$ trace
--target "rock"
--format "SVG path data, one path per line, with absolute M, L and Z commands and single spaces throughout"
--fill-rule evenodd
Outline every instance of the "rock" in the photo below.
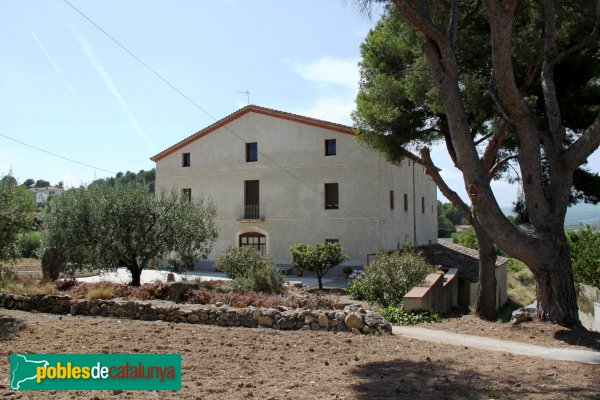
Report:
M 372 332 L 372 328 L 370 326 L 366 325 L 362 328 L 362 331 L 363 333 L 368 334 Z
M 274 320 L 273 318 L 267 315 L 261 315 L 261 316 L 258 320 L 258 324 L 269 327 L 273 326 Z
M 361 334 L 361 331 L 355 328 L 351 328 L 352 333 L 355 334 Z
M 183 301 L 183 297 L 184 293 L 188 290 L 194 290 L 199 288 L 199 285 L 195 283 L 181 282 L 173 282 L 168 287 L 168 300 L 173 301 L 179 303 Z
M 261 310 L 260 309 L 256 309 L 258 310 L 253 311 L 252 315 L 252 319 L 256 321 L 258 321 L 262 314 Z
M 310 325 L 311 330 L 319 330 L 320 328 L 320 326 L 318 322 L 312 322 Z
M 282 318 L 277 321 L 277 325 L 278 325 L 280 329 L 292 329 L 296 328 L 296 319 L 294 318 Z
M 310 325 L 311 324 L 317 320 L 317 318 L 311 315 L 307 315 L 309 316 L 306 316 L 304 322 L 306 325 Z
M 350 313 L 345 319 L 344 321 L 347 327 L 351 329 L 355 329 L 359 330 L 363 328 L 364 324 L 363 320 L 360 316 L 355 313 Z
M 512 317 L 510 322 L 512 325 L 516 325 L 520 323 L 533 320 L 533 314 L 530 312 L 525 308 L 521 308 L 514 311 L 513 310 Z
M 379 314 L 375 312 L 371 311 L 367 311 L 366 315 L 365 316 L 365 324 L 371 326 L 382 325 L 387 323 L 387 321 Z
M 329 318 L 324 314 L 320 314 L 318 318 L 318 322 L 320 326 L 321 327 L 327 329 L 329 328 Z
M 192 323 L 197 323 L 200 321 L 200 317 L 196 314 L 194 313 L 187 315 L 187 322 Z

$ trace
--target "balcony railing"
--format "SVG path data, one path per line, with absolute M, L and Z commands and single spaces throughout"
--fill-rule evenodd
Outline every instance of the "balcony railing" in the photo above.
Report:
M 259 206 L 260 205 L 257 204 L 253 205 L 245 205 L 244 208 L 244 219 L 249 220 L 260 220 L 260 213 Z

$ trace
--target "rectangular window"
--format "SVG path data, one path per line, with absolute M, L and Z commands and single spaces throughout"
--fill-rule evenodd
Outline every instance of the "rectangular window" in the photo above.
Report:
M 328 139 L 330 140 L 325 140 L 325 156 L 332 156 L 336 155 L 336 139 Z
M 191 188 L 185 188 L 181 190 L 186 198 L 187 196 L 188 201 L 191 201 L 191 197 L 192 191 L 191 193 Z
M 421 200 L 422 209 L 422 213 L 425 213 L 425 200 L 423 196 Z
M 408 194 L 404 194 L 403 202 L 404 204 L 404 210 L 407 211 L 408 211 Z
M 325 183 L 325 209 L 339 209 L 339 200 L 338 183 Z
M 394 209 L 394 191 L 392 190 L 390 190 L 389 199 L 390 205 L 390 209 Z
M 190 167 L 191 164 L 191 160 L 190 153 L 182 153 L 182 167 Z
M 327 239 L 325 239 L 325 243 L 339 243 L 339 239 L 331 238 Z
M 256 162 L 258 158 L 257 142 L 252 142 L 254 143 L 246 143 L 246 162 Z

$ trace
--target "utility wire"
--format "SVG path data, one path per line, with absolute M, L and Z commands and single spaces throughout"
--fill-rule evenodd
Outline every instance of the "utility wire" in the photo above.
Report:
M 103 29 L 89 17 L 70 2 L 67 0 L 62 0 L 67 4 L 85 19 L 111 40 L 113 42 L 152 73 L 164 83 L 176 92 L 194 106 L 209 117 L 216 122 L 218 119 L 178 88 L 171 83 L 159 73 Z M 277 167 L 317 193 L 323 195 L 324 193 L 320 190 L 314 187 L 263 153 L 257 149 L 257 153 Z M 244 143 L 248 143 L 239 135 L 226 125 L 222 127 Z M 360 216 L 368 218 L 373 218 L 358 211 L 349 208 L 347 209 Z
M 84 166 L 97 170 L 98 170 L 112 174 L 116 174 L 115 172 L 111 171 L 88 164 L 75 160 L 66 157 L 40 148 L 18 140 L 0 133 L 0 136 L 36 150 L 71 162 Z

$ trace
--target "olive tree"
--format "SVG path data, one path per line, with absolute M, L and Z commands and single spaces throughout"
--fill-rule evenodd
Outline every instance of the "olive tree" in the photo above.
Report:
M 307 270 L 315 273 L 318 279 L 319 289 L 323 289 L 322 282 L 322 277 L 331 269 L 348 259 L 341 245 L 338 243 L 325 242 L 314 245 L 299 243 L 290 247 L 292 264 L 293 263 L 296 270 Z
M 132 274 L 131 286 L 140 286 L 141 271 L 149 262 L 172 253 L 186 257 L 185 263 L 189 263 L 189 257 L 206 257 L 213 245 L 217 234 L 215 223 L 216 209 L 213 202 L 197 197 L 190 202 L 185 195 L 177 191 L 163 192 L 156 196 L 148 192 L 147 186 L 142 183 L 114 184 L 98 181 L 86 188 L 71 189 L 49 202 L 45 217 L 46 247 L 55 248 L 68 269 L 78 269 L 88 266 L 101 270 L 125 266 Z
M 10 260 L 17 256 L 17 248 L 18 234 L 28 228 L 30 224 L 30 220 L 29 213 L 33 211 L 33 198 L 29 192 L 19 185 L 12 175 L 8 174 L 0 179 L 0 262 Z

